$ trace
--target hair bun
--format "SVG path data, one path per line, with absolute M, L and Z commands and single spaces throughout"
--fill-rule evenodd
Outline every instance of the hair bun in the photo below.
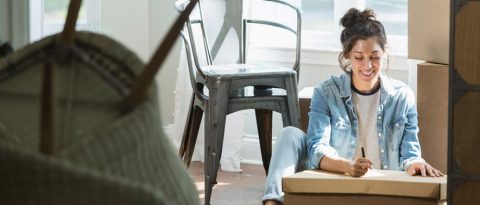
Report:
M 376 20 L 374 11 L 370 9 L 366 9 L 363 11 L 361 11 L 355 8 L 351 8 L 340 20 L 340 24 L 344 27 L 346 28 L 354 26 L 355 24 L 365 22 L 371 20 Z

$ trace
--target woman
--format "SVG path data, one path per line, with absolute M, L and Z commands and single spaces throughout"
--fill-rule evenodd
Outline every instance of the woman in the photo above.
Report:
M 264 199 L 265 205 L 282 203 L 281 177 L 306 169 L 319 169 L 332 172 L 343 173 L 356 177 L 363 176 L 370 168 L 396 170 L 406 170 L 410 175 L 435 176 L 444 176 L 441 172 L 431 166 L 421 158 L 420 145 L 417 136 L 418 130 L 414 94 L 404 83 L 389 78 L 381 73 L 384 63 L 387 59 L 387 38 L 382 23 L 376 20 L 374 12 L 369 9 L 362 11 L 352 8 L 341 18 L 340 23 L 344 28 L 341 34 L 342 51 L 339 56 L 340 67 L 346 72 L 341 75 L 332 77 L 320 83 L 314 90 L 309 115 L 309 124 L 306 136 L 300 129 L 290 127 L 286 128 L 280 133 L 272 158 L 266 184 Z

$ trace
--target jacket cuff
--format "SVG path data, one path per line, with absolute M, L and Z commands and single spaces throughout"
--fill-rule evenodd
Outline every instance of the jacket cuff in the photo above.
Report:
M 414 163 L 418 163 L 416 162 L 422 163 L 426 163 L 426 162 L 423 158 L 419 157 L 413 157 L 408 159 L 407 159 L 403 161 L 401 165 L 401 169 L 405 170 L 404 171 L 408 170 L 408 168 Z
M 313 156 L 310 157 L 310 164 L 309 168 L 312 169 L 320 169 L 319 164 L 322 158 L 327 155 L 330 156 L 338 156 L 338 154 L 336 150 L 332 147 L 328 146 L 324 146 L 321 151 L 315 151 L 313 155 Z

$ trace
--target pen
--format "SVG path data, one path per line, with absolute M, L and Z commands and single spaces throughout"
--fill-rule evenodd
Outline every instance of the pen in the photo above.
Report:
M 365 153 L 363 145 L 361 148 L 362 158 L 365 158 Z M 373 169 L 372 165 L 371 167 L 370 165 L 370 169 Z

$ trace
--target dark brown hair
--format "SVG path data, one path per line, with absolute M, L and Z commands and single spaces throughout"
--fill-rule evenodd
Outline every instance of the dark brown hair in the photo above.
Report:
M 372 37 L 376 38 L 377 41 L 383 51 L 385 51 L 387 40 L 383 24 L 380 21 L 376 20 L 374 11 L 370 9 L 365 9 L 364 11 L 360 11 L 356 8 L 352 8 L 340 19 L 340 23 L 344 28 L 341 33 L 340 39 L 342 46 L 342 51 L 339 56 L 338 59 L 341 68 L 346 72 L 351 72 L 346 69 L 350 66 L 350 62 L 344 60 L 349 54 L 355 44 L 359 40 L 364 40 Z

